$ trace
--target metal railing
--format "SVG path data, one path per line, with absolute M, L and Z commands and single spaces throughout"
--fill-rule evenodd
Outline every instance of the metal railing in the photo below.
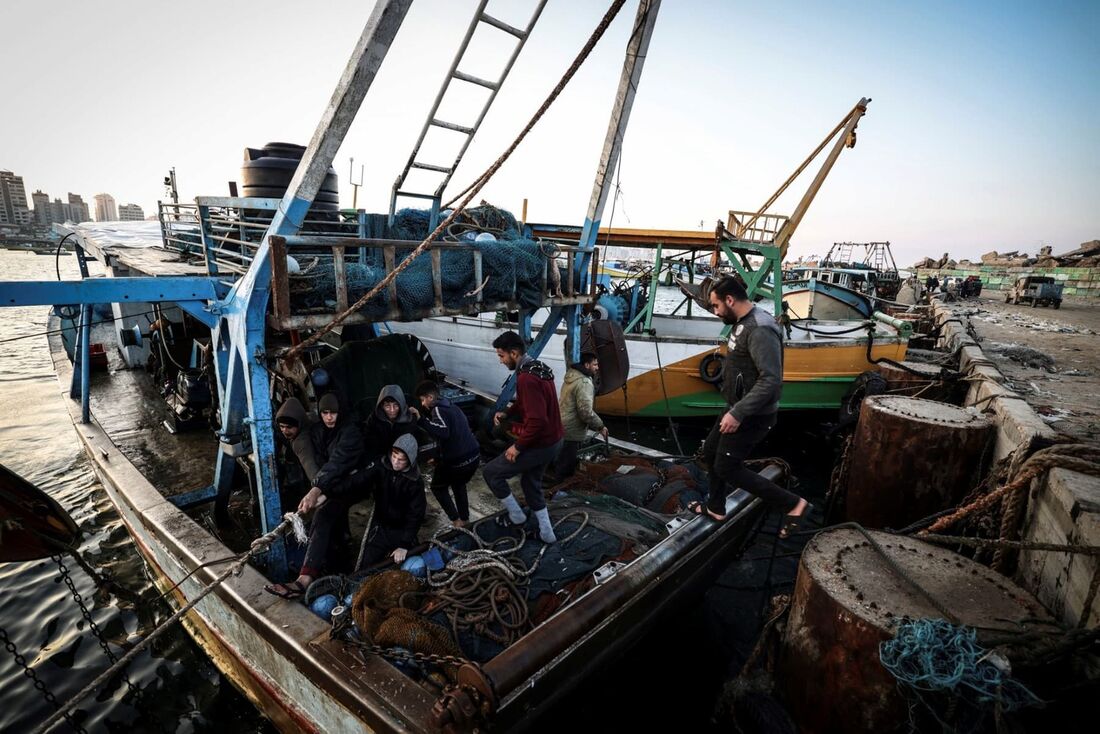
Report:
M 738 211 L 730 210 L 727 228 L 737 240 L 757 244 L 767 245 L 775 242 L 776 236 L 789 219 L 787 216 L 744 211 Z
M 317 236 L 274 237 L 270 238 L 272 265 L 272 303 L 271 326 L 282 330 L 321 327 L 350 306 L 347 268 L 350 262 L 381 262 L 385 273 L 391 273 L 400 261 L 399 253 L 413 251 L 420 243 L 415 241 Z M 513 282 L 510 297 L 505 300 L 486 300 L 484 294 L 488 280 L 485 276 L 483 254 L 480 243 L 436 241 L 422 257 L 430 259 L 432 306 L 409 311 L 400 307 L 397 279 L 392 280 L 385 292 L 386 313 L 356 312 L 344 322 L 349 324 L 388 321 L 408 321 L 437 316 L 473 315 L 481 312 L 522 310 L 517 291 L 522 283 Z M 571 275 L 584 251 L 576 245 L 555 245 L 556 253 L 544 258 L 538 282 L 539 308 L 592 303 L 597 295 L 596 276 L 599 264 L 598 248 L 591 253 L 587 287 L 582 289 Z M 289 273 L 288 260 L 293 250 L 295 260 L 305 260 L 306 253 L 315 254 L 326 249 L 333 271 L 333 289 L 331 294 L 312 293 L 314 297 L 331 296 L 333 307 L 296 308 L 291 296 L 291 281 L 295 274 Z M 460 300 L 470 299 L 459 306 L 447 305 L 446 301 L 455 299 L 444 292 L 442 264 L 443 252 L 456 251 L 469 252 L 472 262 L 472 289 L 464 294 Z M 564 262 L 566 276 L 557 284 L 551 278 L 551 269 L 559 267 Z M 324 268 L 331 266 L 325 257 Z

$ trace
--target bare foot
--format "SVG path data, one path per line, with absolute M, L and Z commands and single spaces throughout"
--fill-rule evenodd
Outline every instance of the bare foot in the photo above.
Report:
M 468 525 L 468 521 L 460 519 L 455 519 L 457 520 L 452 521 L 452 525 L 456 528 L 464 528 Z

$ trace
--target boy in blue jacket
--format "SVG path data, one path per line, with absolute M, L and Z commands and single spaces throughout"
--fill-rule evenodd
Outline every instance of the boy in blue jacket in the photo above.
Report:
M 417 423 L 437 441 L 439 453 L 431 484 L 431 491 L 450 521 L 457 527 L 464 527 L 469 521 L 469 509 L 466 485 L 473 476 L 480 463 L 480 446 L 462 410 L 440 395 L 438 385 L 429 379 L 416 386 L 415 396 L 424 409 Z

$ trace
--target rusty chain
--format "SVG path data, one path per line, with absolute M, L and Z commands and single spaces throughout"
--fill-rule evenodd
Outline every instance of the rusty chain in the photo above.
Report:
M 109 661 L 113 666 L 117 661 L 117 657 L 110 648 L 108 643 L 84 602 L 82 595 L 77 590 L 62 556 L 58 554 L 51 557 L 58 567 L 62 580 L 66 585 L 89 628 Z M 126 673 L 122 672 L 121 677 L 135 698 L 141 696 L 141 691 L 135 686 Z
M 12 656 L 15 662 L 21 669 L 23 675 L 33 682 L 33 687 L 39 691 L 47 702 L 56 709 L 60 709 L 60 705 L 52 692 L 47 688 L 45 683 L 39 678 L 32 666 L 28 664 L 24 656 L 18 652 L 18 648 L 10 639 L 4 628 L 0 627 L 0 642 Z M 69 713 L 64 713 L 63 718 L 75 731 L 81 734 L 87 734 L 86 730 L 72 718 Z

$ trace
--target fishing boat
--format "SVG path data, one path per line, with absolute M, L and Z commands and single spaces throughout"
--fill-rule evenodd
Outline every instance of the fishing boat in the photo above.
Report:
M 675 275 L 668 271 L 683 262 L 709 261 L 711 272 L 731 272 L 742 278 L 750 295 L 784 323 L 784 386 L 780 409 L 837 409 L 856 378 L 883 360 L 903 361 L 913 325 L 875 309 L 873 298 L 825 280 L 844 277 L 841 272 L 790 284 L 782 279 L 782 264 L 793 234 L 842 150 L 854 144 L 854 131 L 870 100 L 859 101 L 816 150 L 758 211 L 731 211 L 713 232 L 601 228 L 597 237 L 602 246 L 649 251 L 648 268 L 602 292 L 589 311 L 589 318 L 612 321 L 621 327 L 631 363 L 625 381 L 602 387 L 595 405 L 601 414 L 658 418 L 715 416 L 727 407 L 719 392 L 720 366 L 729 329 L 710 314 L 696 287 L 696 268 L 686 268 L 685 297 L 667 313 L 657 310 L 656 287 Z M 392 325 L 393 329 L 415 334 L 428 345 L 441 369 L 462 384 L 494 395 L 507 378 L 505 370 L 483 367 L 500 317 L 480 315 Z M 767 210 L 834 137 L 833 148 L 791 216 L 775 215 Z M 549 311 L 535 311 L 530 322 L 544 344 L 543 359 L 564 373 L 568 330 L 556 326 Z M 584 228 L 536 222 L 525 226 L 527 234 L 542 241 L 561 243 L 583 242 Z
M 875 309 L 874 300 L 846 284 L 852 282 L 845 277 L 853 274 L 843 271 L 821 271 L 811 268 L 793 268 L 786 274 L 782 285 L 785 303 L 792 318 L 801 319 L 845 320 L 870 318 Z
M 527 239 L 498 209 L 465 208 L 491 174 L 475 181 L 464 201 L 446 211 L 438 191 L 424 215 L 343 216 L 324 195 L 330 164 L 409 8 L 409 0 L 379 0 L 313 138 L 305 149 L 274 143 L 248 161 L 280 158 L 265 171 L 289 170 L 282 197 L 198 197 L 194 204 L 166 204 L 159 226 L 82 224 L 57 228 L 75 246 L 81 280 L 6 282 L 4 305 L 56 305 L 49 324 L 51 353 L 68 409 L 96 473 L 154 578 L 214 665 L 283 731 L 447 731 L 523 726 L 636 640 L 664 614 L 694 597 L 739 550 L 763 508 L 741 489 L 725 498 L 729 520 L 719 525 L 680 509 L 689 492 L 704 492 L 703 475 L 658 453 L 619 440 L 588 448 L 581 482 L 549 502 L 563 539 L 555 546 L 491 536 L 498 503 L 478 480 L 471 488 L 473 513 L 485 516 L 466 532 L 442 528 L 439 515 L 422 530 L 431 541 L 409 551 L 428 570 L 432 553 L 448 556 L 435 572 L 460 580 L 467 566 L 453 562 L 485 549 L 510 569 L 509 615 L 491 610 L 503 629 L 441 609 L 455 634 L 429 616 L 429 604 L 449 601 L 390 562 L 341 578 L 353 600 L 328 614 L 265 592 L 265 583 L 292 578 L 294 514 L 283 516 L 273 425 L 274 407 L 291 395 L 312 406 L 322 391 L 336 389 L 355 407 L 381 383 L 409 385 L 425 376 L 443 381 L 431 344 L 389 328 L 404 323 L 441 323 L 481 313 L 519 314 L 516 329 L 530 337 L 534 312 L 548 313 L 528 353 L 538 357 L 563 321 L 572 353 L 578 355 L 584 334 L 581 314 L 596 301 L 596 235 L 608 188 L 605 171 L 614 170 L 660 2 L 640 0 L 581 241 L 549 248 Z M 398 642 L 381 643 L 382 629 L 368 630 L 355 614 L 378 601 L 364 590 L 382 578 L 412 583 L 429 601 L 415 609 L 396 604 L 417 619 Z M 443 387 L 478 426 L 510 397 L 508 388 L 484 395 L 451 379 Z M 483 226 L 489 216 L 511 240 L 435 241 L 432 236 L 453 224 Z M 518 52 L 542 11 L 539 2 L 526 29 L 515 29 L 486 14 L 480 3 L 465 38 L 486 23 L 516 36 Z M 93 691 L 93 682 L 39 727 L 48 731 Z M 428 233 L 421 241 L 388 238 L 413 220 Z M 92 373 L 93 345 L 101 345 L 112 369 Z M 370 523 L 365 509 L 352 514 L 350 530 L 359 538 Z M 460 628 L 497 644 L 471 649 Z M 610 9 L 585 50 L 586 54 L 622 5 Z M 95 320 L 94 304 L 110 304 L 113 319 Z M 464 42 L 440 93 L 456 80 Z M 90 259 L 100 261 L 108 277 L 90 277 Z M 561 283 L 554 283 L 555 257 L 566 261 Z M 768 466 L 761 473 L 778 480 L 782 469 Z M 425 128 L 442 124 L 433 108 Z M 489 589 L 494 605 L 508 589 Z M 393 199 L 413 195 L 396 184 Z M 423 649 L 427 637 L 444 648 Z

